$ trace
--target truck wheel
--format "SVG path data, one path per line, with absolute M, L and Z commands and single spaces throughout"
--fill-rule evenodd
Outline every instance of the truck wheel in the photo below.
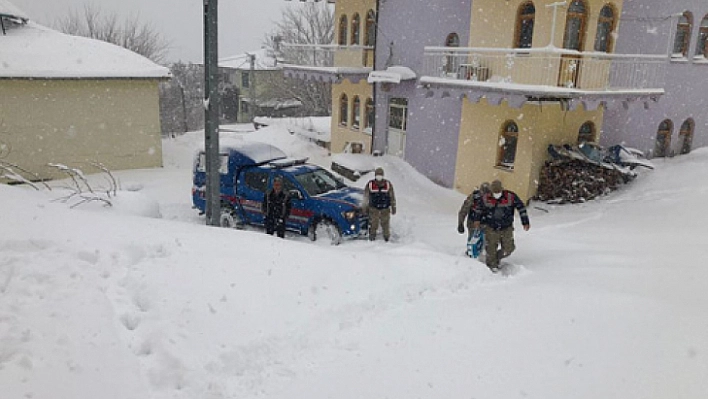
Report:
M 320 221 L 310 226 L 308 233 L 310 239 L 317 242 L 332 245 L 339 245 L 342 240 L 342 236 L 338 227 L 333 223 L 328 220 L 320 220 Z
M 243 229 L 243 222 L 241 219 L 233 209 L 229 207 L 223 207 L 221 211 L 220 218 L 220 226 L 226 228 L 232 228 Z

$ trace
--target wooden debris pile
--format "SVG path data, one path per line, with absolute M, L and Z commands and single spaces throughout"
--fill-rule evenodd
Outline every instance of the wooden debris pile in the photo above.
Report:
M 624 184 L 632 180 L 636 175 L 627 173 L 621 169 L 610 168 L 576 159 L 555 159 L 546 162 L 540 173 L 539 184 L 535 200 L 558 204 L 571 203 L 581 203 L 609 193 Z

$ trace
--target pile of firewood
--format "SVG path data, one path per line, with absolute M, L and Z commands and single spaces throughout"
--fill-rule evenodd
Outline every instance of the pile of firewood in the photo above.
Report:
M 636 175 L 621 169 L 608 167 L 579 160 L 555 159 L 546 162 L 540 173 L 539 184 L 535 200 L 558 204 L 571 203 L 580 203 L 605 195 L 632 180 Z

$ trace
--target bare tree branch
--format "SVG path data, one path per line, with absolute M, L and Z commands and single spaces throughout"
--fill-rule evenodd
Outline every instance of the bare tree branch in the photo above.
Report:
M 284 9 L 282 13 L 280 21 L 275 23 L 275 28 L 265 40 L 265 45 L 275 49 L 279 59 L 286 59 L 296 62 L 293 54 L 284 54 L 279 43 L 298 44 L 331 44 L 334 39 L 334 19 L 333 8 L 325 2 L 317 2 L 315 3 L 308 3 Z M 310 81 L 305 82 L 293 79 L 274 79 L 269 82 L 270 91 L 263 94 L 276 98 L 295 98 L 303 103 L 303 112 L 309 115 L 331 115 L 331 84 L 327 83 Z
M 25 178 L 22 174 L 17 172 L 18 171 L 31 176 L 35 178 L 34 181 L 38 182 L 47 188 L 47 190 L 51 191 L 51 187 L 43 181 L 38 174 L 34 173 L 23 168 L 18 165 L 4 161 L 0 161 L 0 168 L 6 172 L 0 176 L 21 183 L 28 184 L 37 190 L 39 190 L 39 188 L 32 180 Z
M 152 24 L 141 21 L 138 14 L 131 14 L 122 21 L 116 13 L 106 14 L 98 7 L 92 3 L 88 3 L 83 6 L 83 11 L 79 12 L 73 9 L 63 18 L 59 18 L 55 23 L 57 29 L 68 34 L 87 37 L 108 42 L 128 49 L 144 56 L 158 63 L 163 62 L 170 44 Z
M 107 174 L 109 181 L 109 189 L 107 190 L 107 194 L 110 198 L 112 192 L 115 197 L 117 194 L 118 185 L 116 180 L 111 171 L 101 163 L 97 162 L 91 162 L 91 165 L 103 171 L 106 176 Z
M 72 168 L 62 164 L 49 164 L 50 167 L 54 167 L 66 173 L 73 183 L 74 187 L 67 187 L 67 189 L 71 191 L 71 193 L 58 199 L 60 202 L 67 202 L 74 198 L 79 198 L 78 202 L 71 205 L 70 207 L 73 208 L 89 202 L 103 202 L 105 206 L 111 206 L 113 205 L 110 199 L 110 189 L 106 194 L 107 198 L 104 198 L 95 192 L 82 170 L 76 168 Z M 93 163 L 96 166 L 102 169 L 112 177 L 112 175 L 101 164 Z

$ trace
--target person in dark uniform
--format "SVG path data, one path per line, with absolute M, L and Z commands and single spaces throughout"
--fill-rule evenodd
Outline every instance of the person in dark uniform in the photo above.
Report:
M 290 213 L 291 203 L 289 195 L 283 191 L 283 184 L 281 176 L 274 179 L 272 188 L 266 194 L 262 206 L 262 210 L 265 215 L 265 221 L 266 233 L 270 235 L 277 233 L 277 237 L 284 238 L 285 232 L 285 223 Z
M 491 192 L 484 194 L 481 199 L 481 206 L 473 212 L 473 228 L 480 228 L 481 222 L 484 221 L 484 232 L 486 243 L 486 264 L 493 273 L 499 271 L 500 260 L 508 256 L 515 250 L 514 235 L 514 212 L 518 211 L 524 230 L 529 231 L 530 224 L 526 208 L 522 200 L 513 192 L 503 188 L 501 181 L 496 180 L 491 183 Z
M 364 193 L 364 199 L 363 204 L 364 210 L 369 216 L 369 238 L 371 241 L 375 240 L 379 224 L 381 224 L 384 240 L 389 242 L 390 236 L 390 216 L 396 214 L 396 201 L 393 187 L 390 181 L 384 179 L 384 169 L 380 167 L 375 169 L 375 179 L 370 180 L 367 184 Z
M 484 182 L 469 195 L 466 198 L 458 214 L 458 228 L 457 226 L 458 233 L 462 234 L 466 231 L 464 224 L 466 219 L 467 222 L 468 238 L 472 236 L 474 230 L 473 223 L 474 223 L 473 216 L 474 210 L 479 209 L 481 206 L 483 196 L 491 191 L 489 182 Z M 481 225 L 484 225 L 483 220 Z

